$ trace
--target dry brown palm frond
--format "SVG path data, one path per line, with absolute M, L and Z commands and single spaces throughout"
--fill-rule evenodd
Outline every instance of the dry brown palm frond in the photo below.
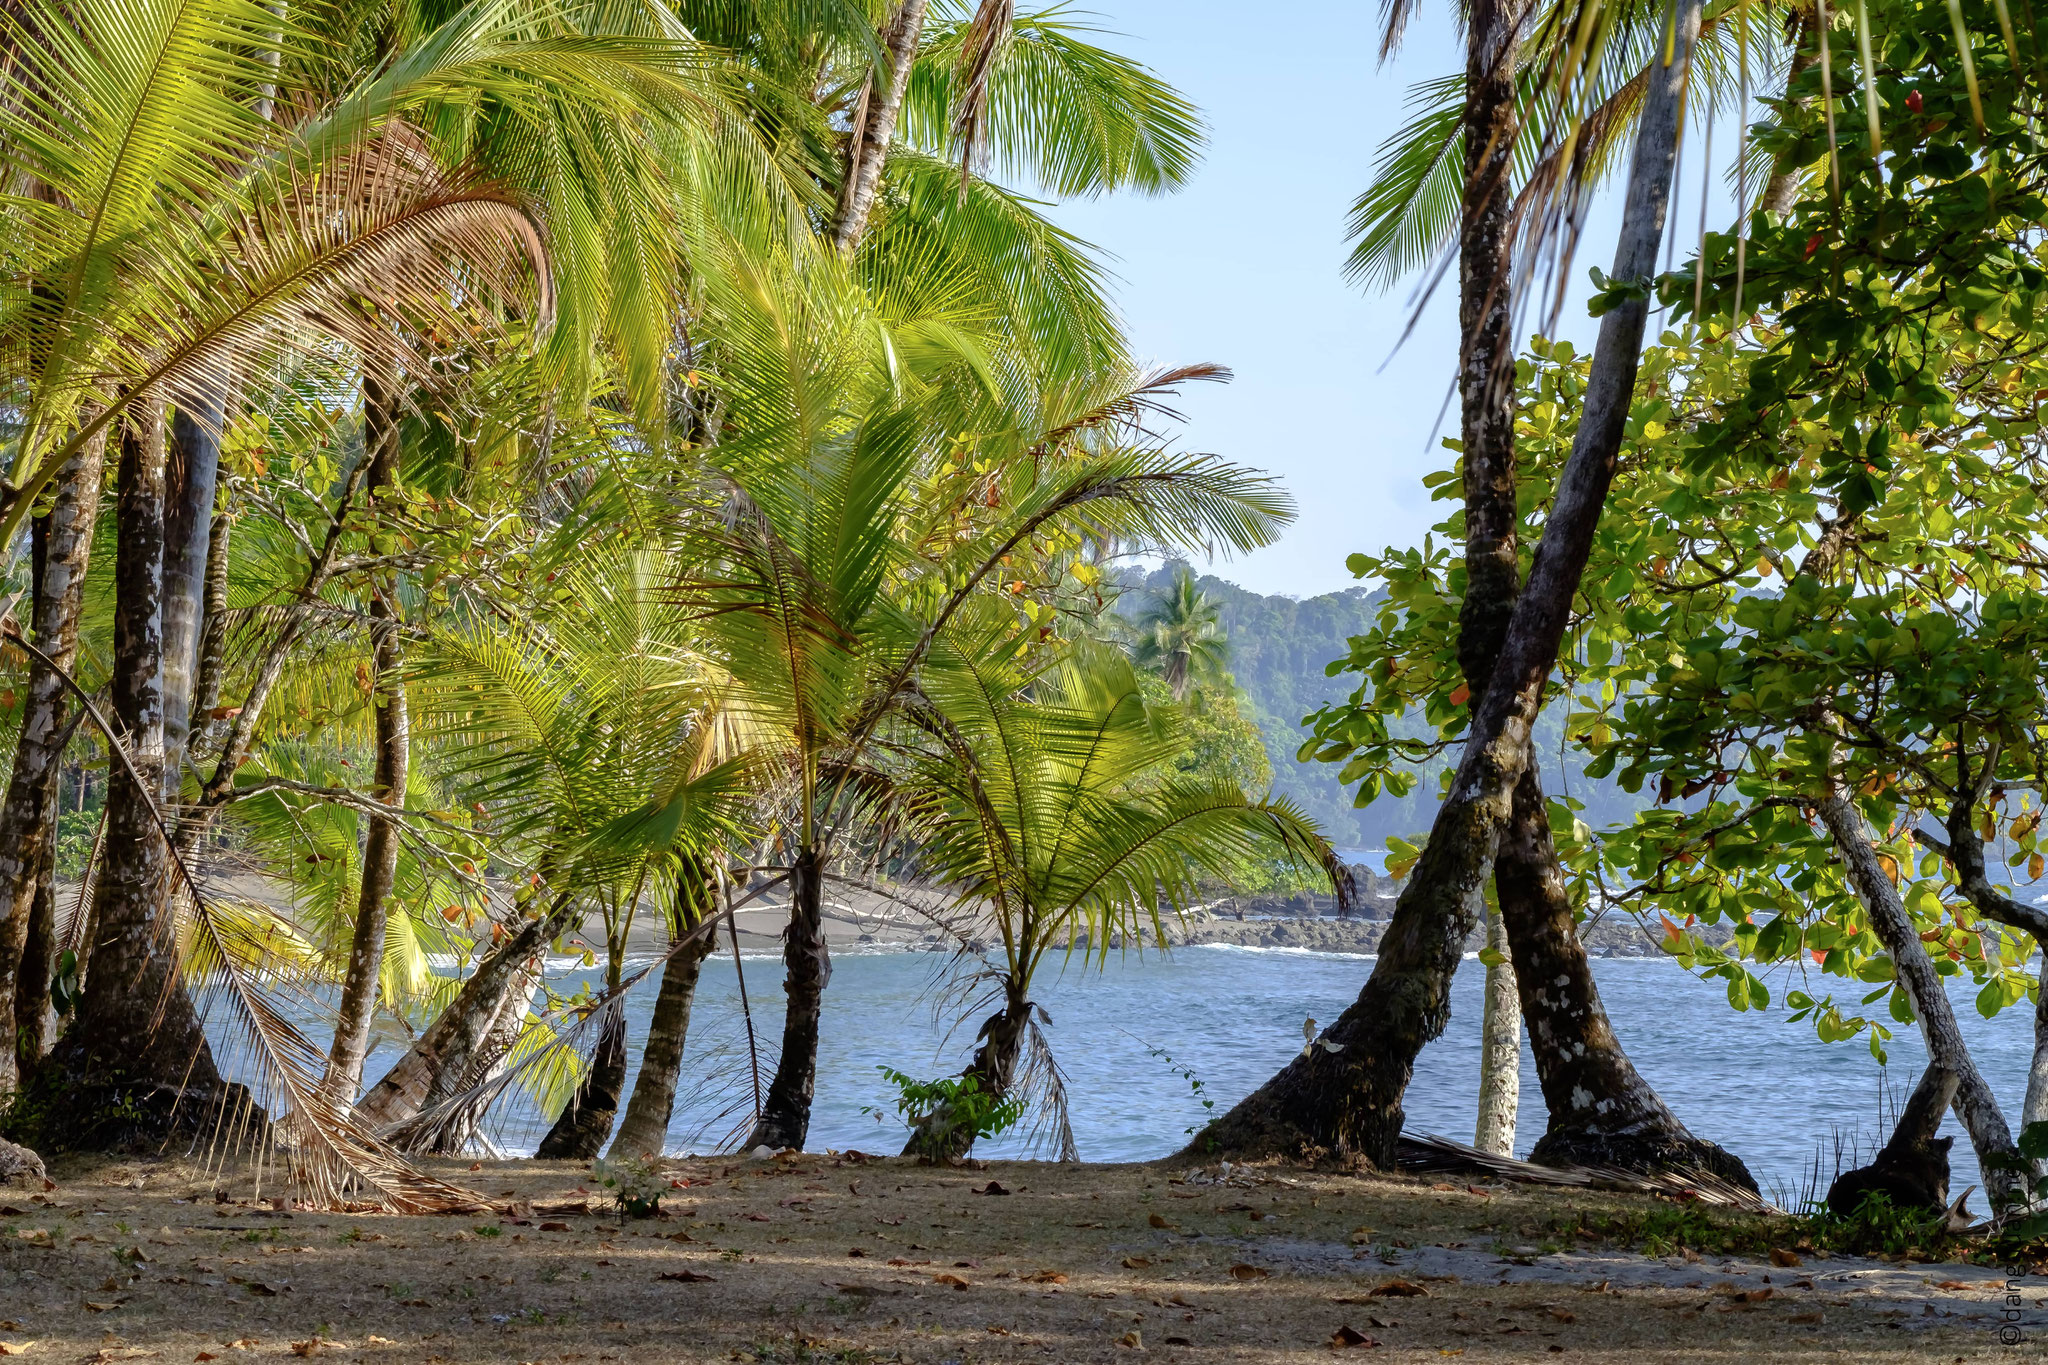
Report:
M 236 951 L 236 936 L 225 927 L 187 867 L 126 746 L 85 691 L 9 621 L 5 633 L 59 677 L 79 701 L 131 781 L 144 796 L 180 887 L 184 914 L 174 909 L 158 917 L 154 930 L 164 951 L 175 956 L 183 926 L 195 958 L 166 976 L 165 992 L 179 990 L 182 975 L 208 980 L 256 1067 L 258 1084 L 249 1088 L 257 1104 L 274 1116 L 267 1138 L 285 1140 L 291 1176 L 314 1206 L 335 1207 L 369 1201 L 395 1212 L 448 1212 L 489 1206 L 484 1196 L 420 1172 L 389 1145 L 356 1123 L 320 1086 L 327 1056 L 273 1007 Z M 228 1146 L 239 1147 L 238 1134 L 227 1136 Z
M 1178 397 L 1180 385 L 1192 382 L 1230 383 L 1234 373 L 1226 366 L 1211 362 L 1199 362 L 1180 366 L 1156 368 L 1138 373 L 1132 381 L 1080 412 L 1068 416 L 1042 434 L 1029 453 L 1035 458 L 1056 451 L 1083 432 L 1108 427 L 1122 427 L 1134 437 L 1160 441 L 1144 424 L 1152 418 L 1175 424 L 1185 421 L 1183 414 L 1160 400 L 1168 396 Z
M 973 168 L 985 158 L 987 133 L 986 126 L 990 97 L 990 74 L 1013 30 L 1014 14 L 1013 0 L 982 0 L 963 36 L 953 84 L 958 92 L 952 131 L 961 151 L 961 196 L 964 202 Z

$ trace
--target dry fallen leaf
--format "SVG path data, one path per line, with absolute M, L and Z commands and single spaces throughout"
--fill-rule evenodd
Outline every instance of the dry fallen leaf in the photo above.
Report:
M 1347 1325 L 1339 1327 L 1329 1340 L 1329 1347 L 1334 1350 L 1358 1348 L 1375 1348 L 1380 1344 L 1374 1339 Z
M 1547 1310 L 1552 1317 L 1559 1322 L 1568 1324 L 1576 1321 L 1575 1314 L 1567 1310 L 1552 1308 Z
M 1148 1258 L 1137 1256 L 1128 1256 L 1122 1259 L 1122 1264 L 1125 1268 L 1134 1269 L 1149 1268 L 1152 1263 Z
M 959 1290 L 965 1291 L 971 1287 L 970 1282 L 961 1277 L 947 1273 L 942 1273 L 932 1276 L 933 1282 L 937 1284 L 950 1285 Z
M 118 1302 L 85 1301 L 83 1305 L 88 1311 L 99 1313 L 113 1311 L 121 1307 Z
M 993 1196 L 1008 1195 L 1012 1192 L 992 1179 L 985 1188 L 973 1191 L 973 1193 Z
M 685 1269 L 685 1270 L 658 1273 L 657 1280 L 687 1283 L 696 1283 L 713 1282 L 716 1277 Z
M 1951 1279 L 1940 1282 L 1935 1285 L 1937 1289 L 1953 1291 L 1965 1291 L 1974 1287 L 1966 1282 Z
M 1784 1268 L 1797 1267 L 1803 1264 L 1802 1258 L 1795 1252 L 1789 1249 L 1778 1248 L 1770 1250 L 1769 1259 L 1774 1266 Z
M 1178 1335 L 1168 1335 L 1163 1340 L 1166 1345 L 1191 1346 L 1195 1343 L 1190 1338 Z
M 538 1224 L 538 1230 L 545 1232 L 566 1232 L 570 1230 L 569 1225 L 559 1221 L 546 1221 Z
M 1230 1267 L 1228 1273 L 1235 1279 L 1246 1281 L 1266 1278 L 1270 1277 L 1271 1272 L 1265 1269 L 1245 1263 L 1237 1263 Z
M 1366 1226 L 1360 1226 L 1352 1231 L 1349 1235 L 1349 1242 L 1354 1245 L 1362 1245 L 1367 1244 L 1371 1241 L 1373 1229 Z
M 194 1360 L 196 1364 L 200 1363 L 213 1361 L 219 1358 L 216 1353 L 201 1351 L 195 1354 Z
M 1127 1348 L 1139 1350 L 1144 1349 L 1141 1332 L 1137 1329 L 1132 1329 L 1117 1339 L 1117 1345 Z
M 1065 1273 L 1050 1269 L 1041 1269 L 1033 1274 L 1020 1277 L 1023 1282 L 1054 1284 L 1063 1284 L 1068 1282 L 1069 1277 Z
M 1160 1214 L 1155 1212 L 1148 1216 L 1148 1223 L 1152 1228 L 1174 1230 L 1175 1226 Z
M 1822 1311 L 1814 1310 L 1790 1315 L 1784 1320 L 1789 1323 L 1807 1325 L 1816 1325 L 1825 1323 L 1825 1316 Z
M 1392 1279 L 1368 1292 L 1372 1297 L 1429 1297 L 1429 1291 L 1421 1285 L 1402 1279 Z
M 243 1337 L 237 1339 L 226 1344 L 229 1350 L 247 1351 L 253 1349 L 261 1344 L 259 1339 Z
M 365 1345 L 392 1345 L 396 1343 L 392 1340 L 375 1334 L 371 1334 L 366 1337 Z
M 36 1340 L 32 1339 L 19 1343 L 11 1343 L 0 1341 L 0 1356 L 11 1356 L 24 1354 L 32 1347 L 36 1345 Z

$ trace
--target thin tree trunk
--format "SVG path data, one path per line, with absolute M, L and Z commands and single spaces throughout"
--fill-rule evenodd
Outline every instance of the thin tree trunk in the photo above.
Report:
M 864 235 L 881 179 L 926 16 L 927 0 L 904 0 L 880 36 L 889 66 L 870 76 L 849 134 L 848 158 L 834 243 L 841 252 L 852 252 Z M 877 77 L 881 82 L 880 99 L 874 97 Z
M 560 896 L 547 914 L 517 929 L 485 955 L 457 995 L 413 1045 L 357 1105 L 357 1115 L 375 1126 L 391 1126 L 459 1096 L 508 994 L 522 978 L 529 962 L 569 925 L 578 908 L 567 894 Z
M 167 499 L 164 516 L 164 556 L 162 617 L 165 756 L 164 793 L 167 803 L 176 803 L 193 716 L 194 684 L 201 634 L 225 402 L 217 391 L 181 398 L 172 412 L 167 467 Z
M 1958 1078 L 1953 1109 L 1971 1139 L 1984 1173 L 1986 1193 L 1996 1209 L 2011 1203 L 2017 1194 L 2013 1173 L 2000 1168 L 2015 1154 L 2012 1137 L 1995 1097 L 1967 1049 L 1942 982 L 1891 879 L 1880 861 L 1864 816 L 1838 787 L 1831 786 L 1816 803 L 1816 810 L 1829 832 L 1851 888 L 1864 909 L 1874 932 L 1892 958 L 1898 983 L 1905 989 L 1925 1040 L 1930 1061 L 1953 1073 Z
M 1511 822 L 1514 791 L 1530 761 L 1529 737 L 1557 656 L 1615 466 L 1638 369 L 1648 298 L 1624 299 L 1603 316 L 1574 448 L 1561 478 L 1526 590 L 1516 604 L 1492 679 L 1474 714 L 1458 770 L 1381 943 L 1373 971 L 1358 999 L 1325 1035 L 1338 1050 L 1314 1046 L 1198 1136 L 1186 1154 L 1282 1155 L 1392 1165 L 1403 1116 L 1402 1101 L 1417 1053 L 1448 1021 L 1448 983 L 1475 922 L 1471 899 L 1489 874 L 1500 838 Z M 1687 64 L 1699 25 L 1699 0 L 1678 0 L 1671 64 L 1653 69 L 1641 116 L 1613 277 L 1628 282 L 1651 280 L 1666 213 Z
M 71 700 L 56 672 L 32 660 L 13 765 L 0 815 L 0 928 L 0 1094 L 14 1090 L 20 1075 L 16 1061 L 32 1059 L 21 1045 L 20 1019 L 24 1012 L 37 1014 L 48 995 L 48 960 L 36 967 L 26 959 L 45 863 L 55 844 L 58 815 L 58 778 L 71 727 L 67 722 Z M 103 442 L 95 439 L 70 459 L 61 474 L 52 510 L 35 523 L 37 562 L 34 589 L 32 634 L 38 648 L 67 671 L 75 664 L 85 576 L 100 496 Z M 34 973 L 40 984 L 20 985 L 25 972 Z M 33 1058 L 42 1054 L 40 1035 Z
M 680 912 L 675 919 L 679 937 L 700 930 L 664 962 L 662 978 L 633 1091 L 608 1153 L 614 1159 L 632 1156 L 658 1158 L 664 1153 L 696 991 L 703 964 L 716 947 L 716 933 L 703 925 L 703 910 L 708 903 L 708 892 L 701 870 L 688 861 L 676 877 Z
M 1003 1008 L 984 1022 L 977 1050 L 961 1077 L 975 1079 L 982 1094 L 998 1100 L 1007 1096 L 1016 1081 L 1017 1069 L 1033 1006 L 1012 990 Z M 937 1163 L 966 1157 L 977 1138 L 971 1127 L 957 1121 L 944 1104 L 925 1116 L 914 1128 L 901 1154 Z
M 791 917 L 785 932 L 786 1014 L 781 1053 L 763 1105 L 763 1113 L 745 1144 L 749 1150 L 763 1145 L 773 1149 L 801 1149 L 806 1139 L 813 1098 L 823 996 L 831 975 L 831 963 L 822 920 L 822 861 L 817 850 L 808 847 L 797 854 L 790 871 Z
M 1788 147 L 1774 159 L 1770 176 L 1757 204 L 1758 209 L 1779 214 L 1788 213 L 1793 206 L 1804 181 L 1805 166 L 1794 149 Z M 1818 24 L 1815 9 L 1810 5 L 1795 14 L 1791 21 L 1790 45 L 1793 53 L 1786 74 L 1786 98 L 1790 100 L 1792 86 L 1799 77 L 1819 60 Z
M 1486 965 L 1480 1085 L 1474 1145 L 1484 1151 L 1511 1157 L 1514 1151 L 1520 1089 L 1521 1014 L 1517 992 L 1517 976 L 1498 909 L 1489 905 L 1485 910 L 1486 947 L 1501 960 Z
M 627 1051 L 623 1001 L 607 1010 L 591 1065 L 559 1117 L 534 1153 L 540 1159 L 588 1160 L 600 1155 L 617 1111 L 627 1063 Z
M 122 429 L 118 479 L 112 713 L 141 781 L 119 762 L 109 765 L 105 847 L 95 894 L 95 943 L 77 1019 L 35 1075 L 33 1085 L 63 1103 L 50 1109 L 45 1130 L 58 1146 L 113 1145 L 162 1140 L 179 1127 L 194 1128 L 209 1121 L 212 1101 L 228 1099 L 196 1011 L 177 971 L 168 851 L 153 809 L 163 766 L 161 589 L 163 568 L 164 451 L 160 410 L 144 404 Z
M 56 890 L 54 873 L 55 839 L 50 839 L 44 847 L 16 981 L 13 1012 L 15 1028 L 14 1050 L 22 1073 L 34 1067 L 49 1051 L 56 1037 L 51 985 L 57 961 L 55 925 Z
M 219 706 L 225 668 L 227 592 L 233 518 L 225 509 L 212 518 L 203 601 L 203 617 L 193 693 L 195 728 L 204 733 L 215 720 L 213 713 Z
M 352 1101 L 357 1094 L 378 999 L 390 900 L 398 867 L 399 827 L 394 819 L 375 813 L 369 817 L 357 909 L 325 1086 L 344 1101 Z M 374 666 L 373 703 L 376 754 L 373 798 L 400 810 L 405 802 L 409 763 L 409 719 L 405 684 L 401 674 L 400 636 L 395 582 L 375 583 L 369 608 Z M 399 450 L 398 399 L 387 377 L 365 373 L 365 432 L 370 466 L 366 479 L 366 497 L 374 516 L 379 492 L 395 480 Z
M 472 1059 L 467 1088 L 473 1090 L 488 1084 L 508 1067 L 512 1052 L 527 1022 L 533 1000 L 541 984 L 541 972 L 538 963 L 528 963 L 506 991 Z M 476 1135 L 488 1100 L 446 1117 L 438 1124 L 427 1147 L 437 1154 L 452 1155 L 467 1150 Z

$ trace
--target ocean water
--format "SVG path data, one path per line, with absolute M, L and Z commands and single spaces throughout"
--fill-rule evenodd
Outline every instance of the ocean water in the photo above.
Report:
M 1063 1074 L 1073 1133 L 1083 1160 L 1130 1161 L 1163 1157 L 1186 1143 L 1190 1131 L 1256 1087 L 1301 1048 L 1304 1018 L 1329 1023 L 1354 999 L 1372 966 L 1370 957 L 1205 944 L 1090 963 L 1050 961 L 1034 995 L 1051 1020 L 1043 1033 Z M 1635 1064 L 1691 1129 L 1739 1154 L 1767 1192 L 1798 1198 L 1817 1153 L 1831 1175 L 1837 1135 L 1870 1149 L 1925 1062 L 1916 1032 L 1898 1028 L 1881 1067 L 1862 1040 L 1825 1045 L 1781 1009 L 1735 1013 L 1720 983 L 1704 983 L 1664 959 L 1595 959 L 1592 970 L 1615 1027 Z M 965 1064 L 987 1004 L 963 1019 L 955 962 L 936 952 L 853 952 L 836 955 L 827 997 L 810 1147 L 894 1152 L 905 1138 L 882 1065 L 923 1078 L 948 1074 Z M 729 954 L 706 963 L 692 1022 L 669 1152 L 728 1150 L 742 1135 L 752 1108 L 752 1076 L 735 962 Z M 1469 959 L 1456 976 L 1450 1027 L 1421 1055 L 1406 1104 L 1408 1130 L 1470 1141 L 1475 1123 L 1483 966 Z M 1966 983 L 1953 992 L 1961 1026 L 2012 1122 L 2017 1120 L 2032 1043 L 2032 1012 L 2023 1003 L 1988 1021 L 1979 1016 Z M 766 1084 L 783 1015 L 780 959 L 749 955 L 743 964 Z M 515 1092 L 492 1118 L 488 1130 L 507 1152 L 532 1151 L 548 1123 L 528 1098 Z M 1542 1135 L 1544 1105 L 1525 1042 L 1518 1155 Z M 656 972 L 627 998 L 633 1069 L 659 980 Z M 1035 1114 L 1016 1131 L 976 1149 L 984 1157 L 1050 1155 L 1030 1132 Z M 1954 1191 L 1979 1181 L 1968 1141 L 1952 1119 Z M 365 1069 L 374 1080 L 397 1054 L 386 1046 Z M 578 973 L 557 971 L 550 982 L 572 988 Z

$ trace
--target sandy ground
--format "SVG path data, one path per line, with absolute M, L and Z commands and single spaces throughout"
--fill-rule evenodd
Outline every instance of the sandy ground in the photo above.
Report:
M 2048 1277 L 2021 1281 L 2020 1344 L 2002 1343 L 2008 1289 L 1997 1268 L 1862 1261 L 1783 1250 L 1782 1263 L 1634 1254 L 1560 1229 L 1648 1206 L 1633 1196 L 1265 1170 L 1172 1172 L 1155 1167 L 994 1163 L 983 1169 L 930 1169 L 848 1153 L 756 1161 L 697 1159 L 668 1163 L 664 1218 L 619 1220 L 587 1166 L 543 1162 L 439 1163 L 440 1172 L 511 1204 L 504 1216 L 398 1217 L 277 1209 L 242 1175 L 217 1189 L 198 1166 L 174 1162 L 58 1167 L 59 1189 L 43 1196 L 0 1190 L 0 1354 L 50 1362 L 137 1360 L 247 1362 L 315 1355 L 350 1362 L 790 1361 L 833 1362 L 1297 1362 L 1359 1357 L 1439 1360 L 1965 1362 L 2038 1360 L 2048 1333 Z

